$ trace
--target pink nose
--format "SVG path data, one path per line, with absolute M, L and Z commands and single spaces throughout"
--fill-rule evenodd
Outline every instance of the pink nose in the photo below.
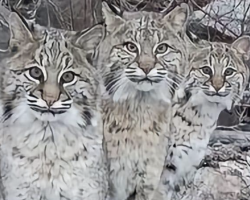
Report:
M 223 83 L 216 83 L 218 84 L 213 84 L 213 86 L 217 93 L 223 86 Z
M 50 107 L 55 103 L 55 99 L 49 98 L 45 98 L 47 99 L 44 99 L 49 107 Z
M 154 68 L 152 67 L 141 67 L 141 68 L 144 72 L 145 74 L 149 74 L 149 72 Z
M 54 106 L 53 105 L 57 100 L 57 96 L 53 95 L 55 94 L 46 93 L 46 91 L 42 91 L 44 92 L 42 96 L 43 99 L 46 103 L 48 107 Z

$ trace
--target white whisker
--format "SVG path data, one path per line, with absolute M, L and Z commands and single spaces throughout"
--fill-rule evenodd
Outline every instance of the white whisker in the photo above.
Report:
M 166 82 L 170 89 L 175 90 L 177 89 L 175 88 L 174 88 L 172 84 L 168 81 L 166 81 Z
M 167 82 L 168 81 L 175 84 L 177 86 L 181 85 L 179 84 L 181 83 L 178 83 L 174 80 L 170 78 L 167 78 Z
M 181 82 L 185 79 L 184 78 L 183 76 L 173 72 L 169 71 L 168 70 L 168 74 L 173 75 L 174 75 L 174 78 Z

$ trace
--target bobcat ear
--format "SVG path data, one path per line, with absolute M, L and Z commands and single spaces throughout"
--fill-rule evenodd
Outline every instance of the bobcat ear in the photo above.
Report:
M 236 49 L 239 53 L 243 55 L 244 59 L 249 60 L 250 58 L 250 36 L 245 36 L 247 35 L 243 36 L 239 38 L 235 41 L 233 42 L 232 47 L 232 48 Z
M 9 44 L 11 49 L 15 48 L 15 47 L 19 48 L 18 47 L 28 43 L 34 41 L 33 36 L 28 27 L 22 20 L 18 15 L 17 13 L 13 12 L 12 12 L 9 17 L 9 23 L 10 35 L 10 39 Z
M 76 34 L 75 35 L 73 38 L 73 44 L 78 47 L 82 49 L 87 53 L 94 53 L 95 50 L 99 44 L 102 40 L 105 34 L 105 31 L 103 25 L 98 24 L 89 29 L 85 30 L 82 31 Z
M 183 3 L 179 6 L 178 6 L 164 16 L 163 21 L 166 23 L 172 23 L 170 24 L 174 27 L 172 28 L 178 32 L 182 32 L 185 31 L 187 24 L 190 13 L 190 10 L 188 4 L 184 3 Z
M 107 31 L 109 32 L 113 32 L 115 28 L 123 23 L 124 23 L 124 19 L 120 16 L 117 14 L 115 13 L 121 13 L 121 12 L 117 7 L 113 6 L 112 7 L 114 11 L 115 9 L 115 12 L 113 11 L 112 10 L 106 2 L 103 2 L 102 5 L 102 11 L 104 18 L 106 26 Z

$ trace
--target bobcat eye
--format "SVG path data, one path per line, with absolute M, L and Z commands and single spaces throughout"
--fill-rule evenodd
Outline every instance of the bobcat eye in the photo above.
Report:
M 162 44 L 161 44 L 157 47 L 156 52 L 157 54 L 161 54 L 165 53 L 168 49 L 168 45 L 164 43 Z
M 201 70 L 204 74 L 211 76 L 213 72 L 212 73 L 212 69 L 208 66 L 204 66 L 206 67 L 202 67 Z
M 126 44 L 125 42 L 125 48 L 126 46 L 127 50 L 133 53 L 137 53 L 138 51 L 138 49 L 136 45 L 131 42 L 127 42 Z
M 33 67 L 29 69 L 29 73 L 31 77 L 37 80 L 41 80 L 43 77 L 43 73 L 40 68 L 36 67 Z
M 225 77 L 226 76 L 230 76 L 234 74 L 235 70 L 236 69 L 231 68 L 227 68 L 224 72 Z
M 63 83 L 69 83 L 73 81 L 75 77 L 75 74 L 72 72 L 66 72 L 62 75 L 61 80 Z

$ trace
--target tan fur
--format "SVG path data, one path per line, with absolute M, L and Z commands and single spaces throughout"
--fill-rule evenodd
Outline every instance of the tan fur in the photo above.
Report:
M 240 46 L 244 43 L 250 44 L 250 37 L 242 37 L 230 46 L 230 45 L 219 43 L 211 43 L 203 48 L 199 48 L 190 54 L 190 63 L 186 70 L 186 79 L 183 90 L 187 92 L 187 102 L 183 104 L 175 104 L 172 109 L 172 121 L 170 125 L 171 138 L 170 147 L 166 161 L 166 168 L 163 173 L 162 178 L 162 182 L 159 188 L 159 193 L 165 195 L 165 200 L 179 200 L 179 195 L 185 193 L 185 188 L 192 182 L 198 166 L 205 155 L 210 136 L 215 129 L 220 112 L 225 109 L 232 107 L 235 102 L 239 101 L 247 84 L 249 75 L 249 69 L 244 63 L 243 59 L 245 54 L 249 54 L 250 50 L 250 46 L 246 45 Z M 225 74 L 226 69 L 234 68 L 235 72 L 229 76 Z M 206 70 L 202 69 L 209 66 L 211 69 L 211 74 Z
M 186 7 L 179 7 L 168 15 L 144 12 L 129 13 L 125 12 L 122 16 L 114 15 L 105 3 L 103 12 L 106 20 L 107 28 L 107 35 L 100 47 L 98 65 L 102 75 L 104 84 L 103 106 L 104 110 L 103 114 L 105 142 L 107 147 L 110 169 L 112 200 L 126 200 L 130 195 L 135 194 L 135 200 L 150 200 L 153 196 L 160 179 L 165 159 L 169 133 L 167 123 L 169 119 L 168 114 L 169 103 L 171 102 L 172 95 L 171 93 L 174 83 L 178 85 L 179 78 L 177 74 L 183 71 L 185 64 L 186 57 L 183 41 L 181 34 L 184 30 L 182 25 L 186 23 L 188 13 Z M 164 52 L 164 46 L 158 49 L 164 53 L 159 53 L 157 50 L 160 44 L 167 44 L 168 49 Z M 153 82 L 142 81 L 146 77 L 150 78 Z M 133 43 L 131 49 L 127 42 Z
M 0 137 L 0 166 L 2 190 L 5 200 L 69 200 L 106 200 L 108 196 L 108 179 L 107 162 L 103 147 L 103 129 L 100 108 L 100 94 L 94 68 L 87 60 L 87 54 L 92 53 L 102 38 L 103 27 L 99 25 L 80 33 L 74 32 L 65 35 L 61 32 L 56 30 L 44 30 L 36 34 L 30 31 L 16 14 L 12 13 L 10 17 L 10 30 L 11 34 L 10 45 L 12 55 L 1 63 L 0 72 L 0 97 L 3 104 L 3 116 L 1 112 Z

